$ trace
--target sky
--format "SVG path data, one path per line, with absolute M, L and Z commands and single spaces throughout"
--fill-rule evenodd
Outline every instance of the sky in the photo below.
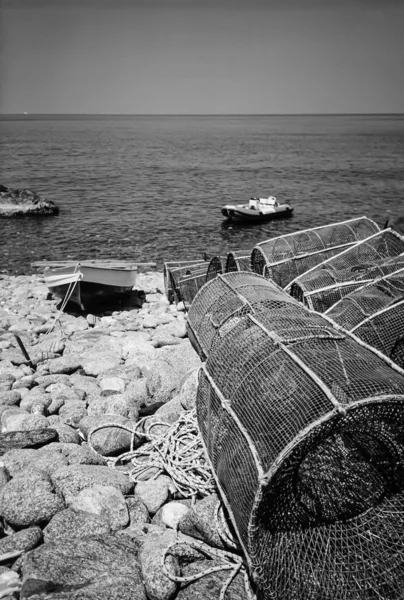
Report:
M 0 113 L 173 114 L 241 114 L 404 113 L 404 0 L 0 0 Z

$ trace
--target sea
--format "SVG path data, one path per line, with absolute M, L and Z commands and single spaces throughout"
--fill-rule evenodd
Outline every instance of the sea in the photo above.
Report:
M 159 270 L 166 261 L 202 259 L 202 254 L 224 256 L 231 250 L 251 250 L 255 244 L 279 235 L 366 215 L 383 227 L 387 220 L 404 213 L 404 115 L 300 115 L 208 116 L 2 115 L 0 119 L 0 183 L 11 188 L 29 188 L 57 205 L 60 210 L 57 216 L 0 218 L 0 272 L 17 275 L 36 272 L 30 263 L 41 260 L 122 259 L 138 262 L 155 262 Z M 249 197 L 274 195 L 280 203 L 287 202 L 294 208 L 293 217 L 260 224 L 231 224 L 221 215 L 221 207 L 228 203 L 244 203 Z

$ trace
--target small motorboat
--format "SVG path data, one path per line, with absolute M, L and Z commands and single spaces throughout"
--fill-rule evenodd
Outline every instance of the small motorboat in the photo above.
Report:
M 248 204 L 238 205 L 224 205 L 221 211 L 224 216 L 231 220 L 251 222 L 258 221 L 266 221 L 281 217 L 288 217 L 292 215 L 294 209 L 288 204 L 280 204 L 274 196 L 270 196 L 266 198 L 260 198 L 254 197 L 250 198 Z
M 33 263 L 33 267 L 44 266 L 44 276 L 45 282 L 52 294 L 60 298 L 66 303 L 70 301 L 79 306 L 81 310 L 86 311 L 100 305 L 110 303 L 119 304 L 126 294 L 130 293 L 134 288 L 139 264 L 156 265 L 152 263 L 133 263 L 126 261 L 93 261 L 89 260 L 79 262 L 69 261 Z

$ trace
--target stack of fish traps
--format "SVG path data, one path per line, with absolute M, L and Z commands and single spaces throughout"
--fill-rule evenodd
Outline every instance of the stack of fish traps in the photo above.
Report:
M 296 232 L 268 240 L 255 246 L 251 255 L 252 270 L 274 281 L 283 288 L 300 275 L 329 258 L 338 254 L 349 247 L 379 231 L 378 225 L 366 217 L 362 217 L 329 225 Z
M 196 409 L 201 436 L 219 488 L 244 552 L 259 600 L 402 600 L 404 585 L 404 372 L 385 356 L 341 328 L 326 317 L 311 311 L 288 295 L 274 283 L 253 273 L 234 272 L 217 276 L 203 287 L 196 296 L 188 314 L 188 331 L 193 345 L 205 362 L 200 370 Z
M 357 289 L 343 298 L 324 313 L 335 322 L 368 344 L 382 352 L 404 369 L 404 259 L 402 268 L 386 276 L 377 278 Z
M 376 278 L 393 272 L 404 265 L 404 238 L 390 229 L 385 229 L 345 250 L 339 254 L 314 267 L 293 281 L 285 288 L 292 296 L 318 312 L 324 312 L 345 296 L 372 280 Z

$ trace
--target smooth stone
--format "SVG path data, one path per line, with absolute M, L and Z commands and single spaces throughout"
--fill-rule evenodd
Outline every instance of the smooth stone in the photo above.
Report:
M 178 524 L 178 529 L 183 533 L 207 543 L 212 546 L 220 548 L 226 548 L 217 530 L 215 517 L 217 506 L 219 499 L 216 494 L 211 494 L 196 502 L 191 508 L 180 520 Z
M 114 455 L 128 451 L 130 447 L 132 434 L 126 429 L 111 426 L 100 429 L 91 435 L 90 442 L 95 451 L 104 456 Z M 90 415 L 82 419 L 79 424 L 79 429 L 88 441 L 88 433 L 99 426 L 108 424 L 113 422 L 118 425 L 122 425 L 132 431 L 135 423 L 124 417 L 116 415 Z
M 7 405 L 17 405 L 20 403 L 21 399 L 21 395 L 19 391 L 15 390 L 8 390 L 10 391 L 6 391 L 0 392 L 0 404 Z
M 20 404 L 20 408 L 28 412 L 33 412 L 33 406 L 37 411 L 39 407 L 43 413 L 47 412 L 48 407 L 51 405 L 52 401 L 51 395 L 44 392 L 41 390 L 38 392 L 30 392 L 21 400 Z
M 182 381 L 182 382 L 179 394 L 180 402 L 182 406 L 185 410 L 190 410 L 196 407 L 196 400 L 198 385 L 198 378 L 197 376 L 198 370 L 195 370 L 186 375 Z
M 52 428 L 46 428 L 44 429 L 40 429 L 29 431 L 16 431 L 0 434 L 0 456 L 12 449 L 25 448 L 36 446 L 40 446 L 46 444 L 50 441 L 57 438 L 57 431 Z
M 41 430 L 49 426 L 47 419 L 43 415 L 24 413 L 26 414 L 16 414 L 8 416 L 3 422 L 2 429 L 2 433 L 17 431 L 28 431 Z
M 39 376 L 35 376 L 35 380 L 37 384 L 41 386 L 45 389 L 49 386 L 55 384 L 63 384 L 69 387 L 71 379 L 69 375 L 56 373 L 58 374 L 52 374 Z
M 144 378 L 140 378 L 128 383 L 125 392 L 125 396 L 131 400 L 136 406 L 140 408 L 141 406 L 146 404 L 152 401 L 149 394 L 147 386 L 147 380 Z
M 146 506 L 149 513 L 154 515 L 166 501 L 169 494 L 169 489 L 167 481 L 158 480 L 150 480 L 138 482 L 135 489 L 135 497 L 139 499 Z
M 141 370 L 139 366 L 135 365 L 128 365 L 124 364 L 119 366 L 115 368 L 102 373 L 97 377 L 97 381 L 101 386 L 101 381 L 108 378 L 112 377 L 122 379 L 126 384 L 139 378 L 142 376 Z
M 161 563 L 164 551 L 176 538 L 175 532 L 168 530 L 161 530 L 157 532 L 149 531 L 139 551 L 139 557 L 142 573 L 144 583 L 148 597 L 153 600 L 170 600 L 174 598 L 180 585 L 168 578 L 163 572 Z M 166 557 L 165 566 L 169 573 L 176 576 L 180 575 L 179 563 L 177 558 L 170 554 Z
M 147 380 L 147 388 L 150 396 L 153 400 L 153 402 L 166 402 L 172 398 L 174 394 L 179 390 L 180 378 L 178 371 L 171 365 L 161 360 L 157 360 L 151 362 L 147 367 L 143 367 L 142 371 Z
M 162 506 L 161 513 L 161 520 L 163 524 L 172 529 L 176 529 L 181 518 L 185 516 L 189 512 L 190 508 L 183 504 L 176 501 L 172 501 Z
M 126 502 L 129 512 L 130 526 L 137 524 L 149 523 L 149 513 L 146 506 L 139 498 L 133 497 L 127 497 Z
M 39 450 L 30 449 L 18 449 L 7 452 L 2 459 L 4 465 L 12 477 L 18 476 L 19 473 L 28 467 L 31 467 L 39 471 L 43 471 L 49 475 L 54 470 L 62 466 L 67 465 L 67 460 L 65 460 L 63 456 L 50 455 L 50 452 L 44 454 Z
M 68 404 L 64 404 L 59 410 L 59 416 L 62 421 L 66 424 L 72 427 L 78 428 L 80 421 L 88 415 L 87 410 L 82 402 L 79 401 L 75 402 L 69 402 Z
M 124 392 L 125 388 L 125 381 L 118 377 L 104 377 L 99 381 L 100 387 L 105 396 L 105 392 L 120 394 Z
M 89 416 L 105 415 L 105 414 L 121 416 L 136 422 L 138 419 L 139 409 L 135 402 L 130 399 L 126 394 L 113 394 L 112 396 L 106 397 L 100 397 L 92 401 L 89 405 L 87 410 Z
M 80 357 L 71 355 L 53 359 L 49 361 L 48 365 L 50 374 L 69 374 L 74 372 L 78 370 L 82 366 L 82 362 Z
M 79 435 L 76 429 L 66 424 L 59 419 L 59 417 L 56 417 L 59 421 L 55 423 L 51 423 L 50 425 L 57 433 L 58 441 L 64 443 L 76 444 L 76 445 L 80 444 L 81 440 Z
M 66 538 L 44 544 L 25 555 L 22 568 L 23 582 L 21 597 L 36 600 L 52 596 L 80 600 L 147 600 L 137 555 L 137 548 L 128 536 L 105 535 L 99 536 L 74 537 L 70 540 Z
M 70 465 L 57 470 L 51 477 L 56 491 L 64 497 L 67 502 L 71 501 L 71 497 L 77 496 L 82 489 L 98 484 L 114 487 L 118 489 L 125 495 L 129 494 L 133 491 L 134 483 L 116 469 L 109 468 L 105 466 L 91 465 Z
M 56 514 L 50 521 L 43 531 L 45 543 L 50 542 L 57 542 L 63 538 L 71 539 L 77 537 L 81 538 L 96 535 L 110 534 L 111 528 L 108 519 L 104 516 L 80 510 L 76 511 L 71 508 L 68 508 Z
M 26 552 L 37 546 L 42 540 L 42 531 L 40 527 L 36 526 L 37 527 L 32 527 L 18 531 L 1 539 L 0 540 L 0 555 L 19 551 Z
M 96 377 L 105 371 L 107 371 L 116 367 L 121 363 L 121 357 L 114 354 L 91 354 L 93 355 L 83 358 L 82 363 L 82 367 L 86 375 Z
M 109 523 L 112 531 L 120 530 L 129 523 L 129 512 L 123 494 L 115 488 L 110 486 L 96 485 L 83 489 L 77 496 L 73 498 L 69 504 L 70 508 L 76 511 L 81 510 L 97 515 L 105 517 Z
M 60 454 L 67 460 L 67 464 L 72 465 L 95 465 L 102 466 L 106 464 L 106 461 L 86 445 L 79 445 L 72 443 L 54 442 L 40 449 L 40 455 L 55 454 Z
M 21 527 L 28 527 L 36 525 L 42 525 L 49 521 L 56 513 L 65 508 L 63 500 L 57 495 L 53 491 L 51 482 L 44 472 L 32 472 L 28 478 L 28 472 L 23 472 L 8 482 L 0 492 L 0 513 L 12 526 Z

